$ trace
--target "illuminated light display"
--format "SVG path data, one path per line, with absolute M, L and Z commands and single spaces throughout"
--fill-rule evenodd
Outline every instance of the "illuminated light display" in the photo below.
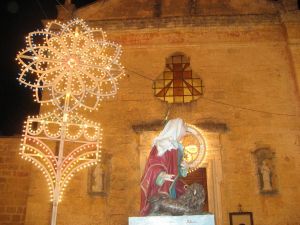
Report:
M 18 53 L 16 58 L 21 70 L 17 80 L 34 91 L 35 102 L 48 105 L 46 109 L 51 108 L 48 112 L 27 119 L 24 124 L 23 135 L 20 148 L 21 157 L 29 161 L 42 171 L 49 186 L 50 199 L 53 203 L 51 225 L 56 225 L 57 208 L 58 204 L 62 199 L 64 190 L 75 173 L 85 168 L 96 164 L 101 161 L 102 128 L 99 124 L 88 120 L 80 115 L 81 110 L 96 110 L 102 100 L 110 97 L 114 97 L 118 89 L 118 80 L 125 75 L 124 69 L 119 60 L 122 52 L 120 45 L 106 40 L 106 34 L 102 29 L 90 28 L 82 19 L 74 19 L 66 23 L 55 21 L 49 22 L 43 30 L 31 32 L 26 38 L 26 48 Z

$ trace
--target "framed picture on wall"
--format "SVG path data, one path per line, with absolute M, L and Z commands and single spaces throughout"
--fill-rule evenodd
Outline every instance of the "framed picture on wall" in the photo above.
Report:
M 252 212 L 231 212 L 230 214 L 229 212 L 230 225 L 254 225 L 253 220 L 253 216 Z

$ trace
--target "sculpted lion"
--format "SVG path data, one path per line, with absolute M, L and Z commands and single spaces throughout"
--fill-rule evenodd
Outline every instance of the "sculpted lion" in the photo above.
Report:
M 158 194 L 154 196 L 149 200 L 151 205 L 150 216 L 159 215 L 182 215 L 201 214 L 205 199 L 205 192 L 203 186 L 197 183 L 193 183 L 187 187 L 186 192 L 177 199 L 170 199 L 168 195 L 162 194 Z

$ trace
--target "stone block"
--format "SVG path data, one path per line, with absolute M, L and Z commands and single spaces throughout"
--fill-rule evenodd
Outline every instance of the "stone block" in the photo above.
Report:
M 170 225 L 186 225 L 190 224 L 201 225 L 213 225 L 215 224 L 214 219 L 214 215 L 210 214 L 206 214 L 208 215 L 195 215 L 175 216 L 158 216 L 138 217 L 129 217 L 129 225 L 155 225 L 159 224 Z

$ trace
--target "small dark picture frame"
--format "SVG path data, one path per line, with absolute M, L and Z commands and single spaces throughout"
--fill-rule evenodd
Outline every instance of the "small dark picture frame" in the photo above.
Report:
M 230 225 L 254 225 L 253 219 L 253 215 L 252 212 L 230 212 L 229 215 Z

